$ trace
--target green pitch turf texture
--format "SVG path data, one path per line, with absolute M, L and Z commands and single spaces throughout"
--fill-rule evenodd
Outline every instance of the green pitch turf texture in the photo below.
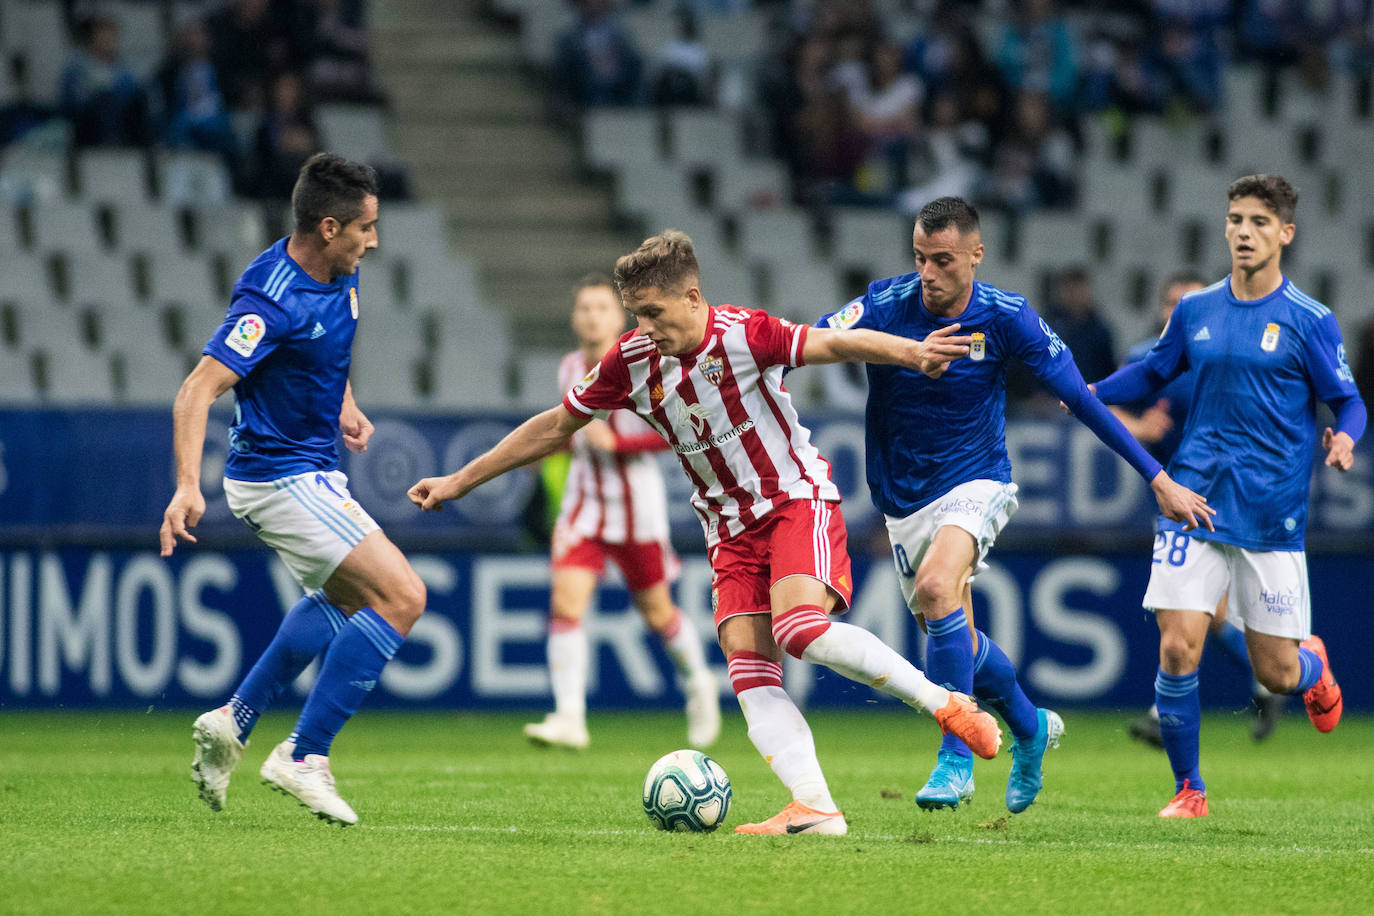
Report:
M 733 779 L 734 798 L 725 827 L 711 835 L 667 834 L 652 829 L 640 809 L 640 780 L 657 756 L 684 745 L 682 717 L 669 714 L 592 714 L 592 749 L 582 753 L 532 748 L 519 735 L 524 715 L 363 711 L 336 742 L 332 759 L 341 794 L 360 812 L 361 824 L 347 829 L 329 825 L 259 783 L 256 769 L 294 722 L 286 713 L 264 718 L 231 786 L 226 811 L 214 814 L 197 799 L 188 775 L 192 712 L 0 713 L 0 912 L 7 913 L 805 913 L 1369 913 L 1374 901 L 1374 719 L 1349 715 L 1332 735 L 1315 734 L 1296 703 L 1269 742 L 1253 745 L 1244 714 L 1208 716 L 1202 737 L 1212 817 L 1193 821 L 1160 820 L 1155 814 L 1173 793 L 1164 755 L 1126 739 L 1130 714 L 1067 712 L 1063 745 L 1047 755 L 1045 790 L 1027 813 L 1009 816 L 1002 799 L 1010 755 L 976 765 L 977 797 L 958 811 L 921 812 L 911 800 L 932 763 L 938 733 L 932 720 L 883 705 L 869 710 L 813 712 L 810 717 L 832 790 L 851 822 L 846 838 L 733 836 L 734 825 L 773 815 L 787 798 L 749 742 L 738 714 L 727 716 L 724 735 L 712 753 Z

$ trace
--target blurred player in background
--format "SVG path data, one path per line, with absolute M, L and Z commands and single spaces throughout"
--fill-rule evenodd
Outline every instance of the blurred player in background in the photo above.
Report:
M 1001 714 L 1013 735 L 1013 764 L 1005 792 L 1006 807 L 1014 813 L 1026 810 L 1040 792 L 1045 749 L 1056 746 L 1065 726 L 1058 714 L 1031 704 L 1017 681 L 1015 668 L 1002 650 L 973 624 L 971 585 L 995 539 L 1018 506 L 1005 439 L 1005 369 L 1012 358 L 1021 360 L 1105 443 L 1124 458 L 1150 483 L 1163 514 L 1192 526 L 1207 524 L 1206 500 L 1174 482 L 1087 389 L 1068 349 L 1023 297 L 974 280 L 984 253 L 977 210 L 962 198 L 943 197 L 921 208 L 912 235 L 917 272 L 873 282 L 864 296 L 821 318 L 819 324 L 847 333 L 866 328 L 920 341 L 954 328 L 971 339 L 969 354 L 933 375 L 894 365 L 869 365 L 866 416 L 866 474 L 874 503 L 884 514 L 904 599 L 927 633 L 926 672 L 931 679 L 959 693 L 970 693 Z M 956 736 L 945 734 L 931 776 L 915 797 L 922 809 L 953 808 L 973 798 L 974 782 L 970 749 Z
M 230 509 L 272 547 L 308 593 L 285 616 L 274 639 L 227 703 L 195 720 L 192 774 L 203 800 L 216 812 L 224 806 L 228 782 L 260 713 L 327 647 L 319 673 L 293 734 L 274 748 L 260 769 L 263 780 L 323 818 L 348 826 L 358 817 L 336 791 L 329 764 L 330 742 L 374 687 L 382 670 L 426 607 L 426 588 L 403 555 L 350 495 L 335 444 L 340 432 L 351 451 L 364 451 L 374 428 L 355 402 L 348 379 L 352 344 L 359 315 L 357 271 L 364 256 L 377 247 L 378 199 L 373 169 L 323 152 L 305 162 L 292 194 L 294 232 L 259 256 L 236 282 L 225 321 L 205 345 L 203 358 L 178 391 L 173 411 L 177 486 L 161 525 L 161 555 L 171 556 L 177 540 L 196 541 L 189 532 L 206 510 L 199 479 L 208 414 L 211 404 L 232 387 L 236 398 L 223 486 Z
M 848 825 L 834 803 L 819 764 L 809 726 L 782 686 L 782 652 L 817 663 L 934 714 L 943 731 L 957 733 L 984 757 L 994 756 L 1001 737 L 994 720 L 966 697 L 939 687 L 868 631 L 830 619 L 829 613 L 847 608 L 852 588 L 839 493 L 781 383 L 784 366 L 859 360 L 897 362 L 934 373 L 968 349 L 947 331 L 918 342 L 869 331 L 844 333 L 795 325 L 757 310 L 707 304 L 701 293 L 699 268 L 689 237 L 668 229 L 618 260 L 614 278 L 624 306 L 637 320 L 637 329 L 622 336 L 561 404 L 526 421 L 493 448 L 454 473 L 417 482 L 408 493 L 421 509 L 438 509 L 486 481 L 564 447 L 572 435 L 596 417 L 618 409 L 634 410 L 667 439 L 696 489 L 692 502 L 702 523 L 713 573 L 714 621 L 751 740 L 794 799 L 772 819 L 736 827 L 736 832 L 760 834 L 845 834 Z
M 617 410 L 603 420 L 593 420 L 571 437 L 572 459 L 552 542 L 551 619 L 546 649 L 556 709 L 541 722 L 526 724 L 523 732 L 537 744 L 584 748 L 590 743 L 585 719 L 589 646 L 582 622 L 608 558 L 621 568 L 635 605 L 651 630 L 658 635 L 677 672 L 687 702 L 688 742 L 701 749 L 716 741 L 721 725 L 717 684 L 705 661 L 701 641 L 693 624 L 673 602 L 669 588 L 679 564 L 670 544 L 666 494 L 661 472 L 651 453 L 668 448 L 665 439 L 630 411 Z M 566 392 L 590 372 L 624 332 L 625 316 L 609 275 L 591 273 L 576 284 L 571 324 L 580 348 L 566 355 L 559 366 L 560 390 Z
M 1191 369 L 1196 379 L 1188 422 L 1171 466 L 1181 481 L 1206 490 L 1218 512 L 1215 530 L 1188 535 L 1170 521 L 1159 521 L 1144 606 L 1154 611 L 1160 632 L 1160 666 L 1155 683 L 1162 739 L 1175 777 L 1175 798 L 1159 812 L 1161 817 L 1202 817 L 1209 811 L 1199 765 L 1200 712 L 1197 671 L 1210 620 L 1223 596 L 1228 597 L 1228 613 L 1245 624 L 1248 652 L 1256 677 L 1273 693 L 1302 693 L 1310 720 L 1321 733 L 1336 728 L 1344 705 L 1321 638 L 1311 634 L 1309 589 L 1304 548 L 1306 509 L 1315 434 L 1315 400 L 1325 400 L 1337 418 L 1322 434 L 1326 465 L 1346 472 L 1353 464 L 1353 447 L 1365 429 L 1367 414 L 1346 361 L 1339 327 L 1331 311 L 1296 288 L 1281 270 L 1281 254 L 1294 237 L 1297 192 L 1280 176 L 1252 174 L 1229 185 L 1225 233 L 1231 255 L 1232 273 L 1211 286 L 1183 297 L 1160 338 L 1144 359 L 1122 368 L 1094 387 L 1102 401 L 1121 404 L 1152 397 L 1166 384 Z
M 1161 464 L 1168 465 L 1181 439 L 1193 393 L 1193 374 L 1190 370 L 1177 377 L 1150 398 L 1138 404 L 1109 408 Z M 1253 740 L 1262 741 L 1273 732 L 1286 704 L 1286 695 L 1272 693 L 1253 677 L 1247 650 L 1243 625 L 1232 625 L 1226 616 L 1227 598 L 1223 595 L 1209 625 L 1209 635 L 1228 657 L 1244 668 L 1250 677 L 1252 705 L 1255 715 L 1251 731 Z M 1182 271 L 1168 277 L 1161 290 L 1158 330 L 1162 333 L 1182 296 L 1207 286 L 1206 279 L 1193 271 Z M 1152 705 L 1147 714 L 1132 721 L 1128 729 L 1130 737 L 1163 750 L 1157 707 Z M 1143 360 L 1157 340 L 1157 336 L 1132 347 L 1123 365 Z

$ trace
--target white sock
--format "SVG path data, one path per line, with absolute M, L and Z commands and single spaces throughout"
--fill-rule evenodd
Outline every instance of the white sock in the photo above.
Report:
M 789 789 L 794 799 L 815 810 L 828 813 L 839 810 L 830 794 L 817 758 L 812 734 L 802 714 L 781 687 L 761 686 L 741 691 L 737 697 L 748 726 L 748 737 L 783 784 Z
M 695 626 L 686 615 L 678 611 L 674 621 L 664 633 L 659 634 L 665 649 L 677 672 L 684 684 L 689 684 L 699 677 L 711 677 L 706 665 L 704 651 Z
M 804 660 L 825 665 L 848 678 L 900 699 L 909 705 L 921 707 L 932 713 L 948 703 L 950 695 L 948 690 L 932 682 L 906 659 L 867 630 L 848 624 L 832 620 L 829 628 L 807 646 L 802 655 Z
M 579 623 L 556 623 L 551 627 L 547 641 L 547 655 L 556 714 L 581 721 L 585 720 L 586 706 L 586 692 L 589 652 L 588 642 L 585 631 Z

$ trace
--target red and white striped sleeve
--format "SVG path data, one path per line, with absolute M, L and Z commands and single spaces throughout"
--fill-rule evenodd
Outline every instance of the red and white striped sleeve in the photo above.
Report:
M 804 324 L 800 325 L 771 315 L 761 310 L 753 310 L 745 324 L 745 333 L 749 348 L 762 365 L 781 365 L 795 368 L 803 365 L 803 351 L 809 326 Z

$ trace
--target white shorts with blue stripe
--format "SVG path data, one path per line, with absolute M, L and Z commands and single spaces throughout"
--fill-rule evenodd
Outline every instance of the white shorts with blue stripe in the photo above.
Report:
M 916 571 L 940 528 L 950 526 L 965 530 L 973 537 L 976 548 L 973 576 L 987 568 L 984 560 L 996 538 L 1018 506 L 1017 484 L 984 479 L 978 479 L 961 484 L 909 516 L 902 517 L 884 516 L 904 598 L 912 614 L 919 614 L 916 592 Z
M 231 513 L 253 528 L 263 542 L 275 549 L 289 570 L 307 590 L 320 589 L 354 547 L 379 526 L 350 495 L 345 473 L 336 470 L 301 474 L 264 482 L 254 482 L 224 479 L 224 490 Z

